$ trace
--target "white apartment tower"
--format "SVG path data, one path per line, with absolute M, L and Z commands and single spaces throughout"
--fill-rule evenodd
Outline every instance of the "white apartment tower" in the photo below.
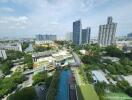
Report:
M 113 20 L 112 17 L 108 17 L 107 22 L 108 23 L 104 25 L 100 25 L 99 28 L 98 42 L 99 45 L 105 47 L 109 45 L 111 45 L 115 44 L 115 36 L 117 25 L 117 23 L 115 23 L 111 20 Z

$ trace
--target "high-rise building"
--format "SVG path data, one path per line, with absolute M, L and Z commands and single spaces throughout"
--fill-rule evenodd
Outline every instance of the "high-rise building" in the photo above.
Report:
M 90 38 L 91 28 L 89 27 L 85 29 L 82 29 L 82 44 L 85 44 L 90 43 Z
M 66 36 L 65 40 L 68 41 L 72 41 L 73 39 L 73 33 L 71 32 L 66 33 L 66 34 L 65 38 Z
M 110 45 L 115 44 L 115 35 L 116 31 L 117 23 L 115 23 L 111 20 L 113 20 L 112 17 L 108 17 L 107 22 L 108 23 L 104 25 L 100 25 L 99 28 L 98 42 L 99 45 L 102 46 L 106 46 Z
M 7 59 L 7 56 L 5 50 L 0 50 L 0 58 L 5 59 Z
M 77 45 L 80 45 L 81 44 L 82 34 L 82 27 L 81 20 L 76 20 L 78 21 L 73 22 L 73 43 Z
M 127 34 L 127 38 L 131 38 L 132 40 L 132 33 L 128 33 L 130 34 Z
M 36 34 L 36 39 L 40 41 L 48 41 L 46 40 L 55 41 L 56 39 L 56 35 L 46 35 L 48 34 L 44 35 L 38 34 L 37 36 Z

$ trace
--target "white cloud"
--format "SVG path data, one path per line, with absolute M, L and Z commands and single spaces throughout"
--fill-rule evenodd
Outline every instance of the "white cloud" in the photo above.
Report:
M 0 7 L 0 13 L 13 13 L 15 10 L 13 8 L 7 7 Z
M 0 31 L 4 33 L 8 32 L 12 32 L 13 30 L 13 32 L 18 31 L 21 29 L 22 29 L 26 28 L 28 19 L 26 16 L 15 17 L 11 16 L 9 17 L 0 17 L 0 24 L 1 28 L 0 26 Z
M 96 35 L 97 37 L 98 30 L 98 26 L 101 24 L 105 24 L 106 22 L 107 16 L 113 16 L 114 20 L 114 21 L 119 23 L 119 29 L 118 33 L 129 32 L 127 31 L 132 31 L 128 26 L 132 25 L 130 21 L 132 17 L 132 15 L 130 11 L 131 8 L 132 10 L 132 2 L 127 3 L 129 4 L 122 3 L 123 0 L 118 1 L 112 0 L 1 0 L 9 3 L 10 2 L 14 2 L 12 3 L 16 5 L 20 5 L 27 8 L 28 9 L 30 9 L 30 12 L 25 15 L 19 17 L 15 17 L 11 16 L 5 17 L 1 20 L 1 16 L 0 19 L 0 28 L 0 32 L 1 30 L 5 32 L 10 29 L 10 33 L 12 29 L 15 34 L 15 30 L 18 34 L 18 32 L 26 32 L 32 35 L 39 33 L 56 33 L 56 34 L 64 36 L 64 33 L 72 31 L 72 22 L 76 20 L 81 18 L 83 27 L 91 26 L 92 28 L 92 35 Z M 121 29 L 124 25 L 126 29 Z M 114 2 L 118 2 L 117 4 Z M 13 12 L 16 13 L 18 12 Z M 21 31 L 18 30 L 20 29 Z

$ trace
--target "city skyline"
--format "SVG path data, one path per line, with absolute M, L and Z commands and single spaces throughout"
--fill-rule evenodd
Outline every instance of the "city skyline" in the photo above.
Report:
M 108 16 L 112 16 L 114 20 L 114 21 L 118 23 L 117 32 L 116 36 L 125 35 L 132 32 L 131 28 L 132 24 L 131 20 L 132 16 L 130 9 L 132 9 L 132 1 L 128 0 L 115 0 L 100 0 L 102 1 L 94 0 L 69 0 L 65 1 L 61 0 L 36 0 L 38 1 L 32 0 L 1 0 L 0 3 L 0 36 L 3 37 L 35 37 L 36 34 L 43 34 L 48 33 L 55 34 L 60 37 L 63 37 L 65 33 L 73 31 L 72 30 L 72 22 L 78 19 L 81 19 L 82 23 L 84 24 L 82 28 L 84 28 L 90 26 L 91 28 L 91 37 L 98 36 L 99 26 L 103 24 L 106 20 Z

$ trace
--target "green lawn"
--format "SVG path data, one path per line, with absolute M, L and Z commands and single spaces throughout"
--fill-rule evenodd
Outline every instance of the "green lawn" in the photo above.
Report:
M 91 86 L 93 85 L 86 85 L 88 84 L 84 85 L 77 86 L 78 100 L 99 100 L 99 99 L 93 87 Z
M 130 97 L 124 93 L 107 93 L 104 98 L 106 100 L 132 100 L 132 97 Z
M 79 72 L 81 71 L 79 69 L 75 69 L 74 72 L 75 72 L 75 76 L 77 85 L 76 89 L 77 87 L 77 90 L 78 100 L 99 100 L 99 99 L 92 85 L 89 84 L 85 81 L 83 80 L 85 80 L 83 74 Z

